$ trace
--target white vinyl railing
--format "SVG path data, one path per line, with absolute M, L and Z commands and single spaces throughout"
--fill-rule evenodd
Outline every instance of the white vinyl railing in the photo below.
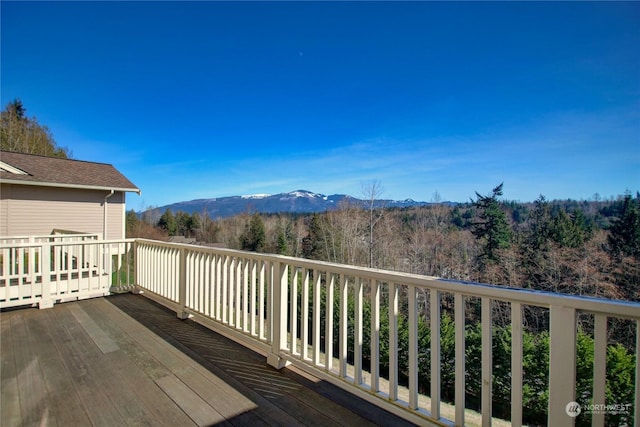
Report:
M 525 311 L 540 310 L 548 323 L 549 344 L 548 359 L 548 426 L 572 426 L 576 420 L 567 414 L 567 404 L 577 399 L 577 318 L 587 315 L 593 319 L 594 358 L 592 401 L 595 408 L 613 404 L 640 408 L 640 304 L 443 280 L 436 278 L 273 255 L 137 239 L 111 241 L 62 239 L 0 244 L 0 308 L 22 305 L 52 306 L 56 302 L 106 295 L 115 289 L 134 289 L 175 310 L 180 318 L 188 317 L 265 355 L 269 364 L 279 369 L 289 363 L 417 424 L 491 425 L 495 421 L 492 416 L 494 358 L 491 333 L 497 324 L 510 326 L 511 425 L 523 424 L 524 369 L 523 356 Z M 606 402 L 607 376 L 608 323 L 616 319 L 627 319 L 635 333 L 635 376 L 631 402 Z M 480 419 L 470 420 L 465 403 L 470 368 L 466 351 L 466 329 L 470 322 L 480 322 L 481 354 L 477 363 L 481 368 Z M 444 316 L 451 316 L 454 326 L 454 382 L 453 403 L 443 402 L 444 387 L 442 350 L 449 344 L 440 332 Z M 595 411 L 592 416 L 593 426 L 605 426 L 605 413 Z M 431 332 L 427 345 L 422 339 L 420 327 L 426 321 Z M 419 375 L 429 372 L 429 390 L 420 389 Z M 408 326 L 408 334 L 401 333 L 400 322 Z M 428 362 L 420 358 L 427 351 L 430 355 Z M 388 354 L 388 360 L 382 361 L 381 354 Z M 388 367 L 388 372 L 382 372 L 382 364 Z
M 0 245 L 11 245 L 23 243 L 32 243 L 55 242 L 86 241 L 87 240 L 99 240 L 102 235 L 95 233 L 84 233 L 62 234 L 55 232 L 47 235 L 17 236 L 0 237 Z
M 25 305 L 37 305 L 41 308 L 51 307 L 55 302 L 87 298 L 109 294 L 112 288 L 123 288 L 133 285 L 134 274 L 132 252 L 133 240 L 120 240 L 114 241 L 96 240 L 93 235 L 71 235 L 69 236 L 42 236 L 42 238 L 29 238 L 27 243 L 4 243 L 0 245 L 0 308 Z M 6 242 L 12 238 L 2 238 Z
M 481 425 L 492 425 L 493 356 L 492 339 L 497 304 L 503 306 L 510 317 L 511 335 L 511 424 L 522 425 L 523 409 L 523 310 L 537 307 L 548 314 L 549 354 L 548 426 L 572 426 L 576 420 L 567 414 L 567 404 L 576 400 L 576 364 L 577 315 L 589 314 L 594 318 L 594 336 L 593 405 L 626 404 L 640 408 L 640 363 L 640 303 L 605 300 L 445 280 L 429 277 L 280 256 L 198 246 L 165 243 L 138 239 L 136 243 L 136 284 L 138 290 L 175 310 L 180 318 L 188 317 L 265 354 L 269 363 L 278 368 L 290 364 L 346 389 L 354 394 L 418 424 L 466 424 L 465 395 L 467 384 L 465 360 L 465 332 L 470 300 L 479 301 L 481 332 Z M 605 402 L 606 380 L 607 322 L 612 318 L 631 319 L 636 335 L 635 353 L 636 367 L 633 402 Z M 455 402 L 451 412 L 441 398 L 441 334 L 441 320 L 444 311 L 452 311 L 455 328 Z M 424 367 L 419 358 L 419 317 L 429 313 L 431 363 Z M 400 347 L 408 348 L 406 375 L 408 384 L 401 384 L 398 368 Z M 430 371 L 430 388 L 427 399 L 419 390 L 418 376 L 421 369 Z M 389 348 L 388 376 L 380 373 L 380 347 Z M 408 336 L 399 336 L 398 321 L 405 312 L 408 324 Z M 605 421 L 603 413 L 593 413 L 593 425 L 602 426 Z M 388 326 L 388 342 L 381 342 L 381 323 Z M 366 347 L 363 339 L 366 330 L 370 336 Z M 370 359 L 370 368 L 365 368 L 364 359 Z M 383 311 L 389 314 L 385 319 L 380 318 Z

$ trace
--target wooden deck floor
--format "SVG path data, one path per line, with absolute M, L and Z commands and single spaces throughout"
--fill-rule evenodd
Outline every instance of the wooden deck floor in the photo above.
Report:
M 1 367 L 0 426 L 125 426 L 140 425 L 161 426 L 264 425 L 363 426 L 370 425 L 405 426 L 410 424 L 331 385 L 286 369 L 278 371 L 266 365 L 265 358 L 190 321 L 181 321 L 171 312 L 140 295 L 126 294 L 57 305 L 47 310 L 21 309 L 0 312 L 0 351 Z

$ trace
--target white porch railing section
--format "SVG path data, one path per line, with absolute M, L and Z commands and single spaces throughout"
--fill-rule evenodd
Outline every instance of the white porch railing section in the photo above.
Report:
M 567 414 L 566 405 L 576 399 L 576 356 L 577 316 L 587 313 L 595 318 L 594 346 L 593 405 L 627 404 L 640 409 L 640 303 L 587 298 L 501 287 L 441 280 L 429 277 L 272 255 L 136 239 L 136 284 L 139 291 L 175 310 L 180 318 L 188 317 L 265 354 L 269 363 L 278 368 L 290 364 L 346 389 L 356 395 L 418 424 L 466 424 L 465 415 L 465 330 L 469 301 L 480 301 L 481 341 L 481 425 L 492 425 L 492 329 L 495 323 L 495 305 L 507 306 L 511 325 L 511 423 L 516 426 L 523 424 L 523 309 L 538 306 L 547 313 L 549 325 L 549 385 L 548 426 L 572 426 L 576 420 Z M 631 319 L 636 330 L 634 402 L 605 402 L 606 380 L 607 320 L 612 318 Z M 418 361 L 418 312 L 429 312 L 430 331 L 439 331 L 443 310 L 452 310 L 455 326 L 455 404 L 452 413 L 447 412 L 441 398 L 441 335 L 433 332 L 429 343 L 431 358 L 429 367 Z M 400 384 L 398 368 L 401 343 L 408 347 L 408 387 Z M 431 377 L 429 399 L 419 393 L 418 375 L 420 369 L 429 369 Z M 389 349 L 389 371 L 387 379 L 380 372 L 380 349 L 383 345 Z M 401 313 L 408 313 L 408 337 L 399 336 L 398 321 Z M 389 328 L 388 342 L 380 342 L 380 332 L 383 321 Z M 593 425 L 603 427 L 605 420 L 603 413 L 592 415 Z M 365 354 L 369 355 L 371 369 L 367 370 L 362 361 Z M 369 301 L 370 313 L 366 317 L 363 309 L 365 299 Z M 369 331 L 370 339 L 366 349 L 363 340 L 365 330 Z M 349 329 L 348 316 L 353 318 L 353 330 Z M 339 343 L 334 350 L 334 330 Z M 388 318 L 381 320 L 381 312 L 388 312 Z
M 94 240 L 100 240 L 101 235 L 96 233 L 84 233 L 62 234 L 56 232 L 56 233 L 45 235 L 21 236 L 16 236 L 0 237 L 0 245 L 7 245 L 23 243 L 61 242 Z
M 116 289 L 135 289 L 175 310 L 180 318 L 190 318 L 267 356 L 268 363 L 278 368 L 291 364 L 417 424 L 466 425 L 465 398 L 469 367 L 465 365 L 465 329 L 472 310 L 479 306 L 478 320 L 481 326 L 481 426 L 492 425 L 493 374 L 492 330 L 498 322 L 496 314 L 507 315 L 511 328 L 511 424 L 523 425 L 523 327 L 525 310 L 543 310 L 549 323 L 548 426 L 572 426 L 576 420 L 567 414 L 566 405 L 576 399 L 576 361 L 577 318 L 586 314 L 594 318 L 594 359 L 592 400 L 594 405 L 619 404 L 640 409 L 640 304 L 450 281 L 422 276 L 264 254 L 136 239 L 110 241 L 44 237 L 40 239 L 0 244 L 0 308 L 22 305 L 52 306 L 56 302 L 106 295 Z M 635 377 L 632 402 L 606 402 L 608 327 L 609 319 L 628 319 L 635 330 Z M 427 346 L 431 356 L 428 366 L 420 360 L 419 317 L 428 322 L 431 331 L 440 331 L 444 313 L 452 313 L 455 330 L 455 392 L 453 406 L 442 401 L 442 335 L 432 332 Z M 430 390 L 419 390 L 419 373 L 430 372 Z M 388 349 L 388 375 L 381 374 L 381 348 Z M 593 426 L 605 425 L 604 412 L 592 415 Z M 400 335 L 400 320 L 408 322 L 408 335 Z M 381 326 L 388 327 L 388 337 L 382 341 Z M 399 372 L 400 361 L 407 366 Z
M 87 298 L 106 295 L 115 288 L 125 288 L 133 285 L 134 271 L 132 247 L 134 240 L 122 240 L 114 241 L 96 240 L 95 235 L 75 235 L 66 236 L 41 236 L 28 238 L 26 243 L 23 238 L 3 238 L 0 247 L 0 308 L 24 305 L 37 305 L 41 308 L 51 307 L 55 302 Z M 19 243 L 6 243 L 14 239 Z

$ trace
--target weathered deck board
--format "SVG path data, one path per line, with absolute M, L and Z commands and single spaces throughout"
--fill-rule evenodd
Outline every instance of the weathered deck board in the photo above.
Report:
M 32 341 L 34 354 L 38 354 L 42 361 L 40 365 L 47 390 L 56 391 L 49 393 L 50 408 L 52 417 L 60 426 L 83 425 L 90 425 L 90 420 L 82 404 L 69 374 L 62 361 L 52 337 L 48 331 L 48 322 L 46 316 L 25 316 L 31 336 L 39 338 Z
M 44 310 L 41 315 L 45 317 L 57 349 L 76 390 L 82 405 L 85 409 L 92 425 L 101 426 L 124 425 L 126 420 L 111 400 L 104 383 L 108 379 L 101 377 L 105 370 L 100 366 L 104 362 L 98 358 L 88 357 L 84 354 L 98 348 L 87 338 L 91 345 L 87 348 L 87 340 L 82 339 L 83 329 L 75 320 L 65 305 L 60 305 L 48 310 Z M 33 315 L 40 315 L 40 312 L 33 312 Z M 51 392 L 59 393 L 57 389 Z
M 46 426 L 61 425 L 178 425 L 182 426 L 209 425 L 231 426 L 306 425 L 325 426 L 410 425 L 402 420 L 360 400 L 333 386 L 287 369 L 278 371 L 268 366 L 263 357 L 190 321 L 181 321 L 172 313 L 142 296 L 121 295 L 58 305 L 46 310 L 24 309 L 0 312 L 1 401 L 0 426 L 42 425 Z
M 0 412 L 2 424 L 13 425 L 18 425 L 21 419 L 17 376 L 14 352 L 14 347 L 11 342 L 10 328 L 11 318 L 0 314 Z
M 39 357 L 35 357 L 27 326 L 24 318 L 16 316 L 11 319 L 12 344 L 15 352 L 16 372 L 20 401 L 21 418 L 26 425 L 33 425 L 47 421 L 50 417 L 48 401 L 48 393 L 43 379 L 41 373 Z

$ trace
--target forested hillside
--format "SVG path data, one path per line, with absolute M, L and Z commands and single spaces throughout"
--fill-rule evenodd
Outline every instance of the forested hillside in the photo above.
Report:
M 36 117 L 28 117 L 26 113 L 26 109 L 23 104 L 19 99 L 15 99 L 7 104 L 0 114 L 0 148 L 1 150 L 46 156 L 51 157 L 66 158 L 71 157 L 69 149 L 65 147 L 58 146 L 51 132 L 48 127 L 39 123 Z
M 639 301 L 640 295 L 640 195 L 628 194 L 607 200 L 575 201 L 548 201 L 542 196 L 532 204 L 499 200 L 503 190 L 501 184 L 486 196 L 476 193 L 475 201 L 455 206 L 440 204 L 412 208 L 369 209 L 343 202 L 338 210 L 315 214 L 245 214 L 214 221 L 204 215 L 165 211 L 154 224 L 129 211 L 127 229 L 128 236 L 149 236 L 157 238 L 179 235 L 196 237 L 200 242 L 220 242 L 231 248 L 282 254 L 313 259 L 470 281 L 567 293 Z

